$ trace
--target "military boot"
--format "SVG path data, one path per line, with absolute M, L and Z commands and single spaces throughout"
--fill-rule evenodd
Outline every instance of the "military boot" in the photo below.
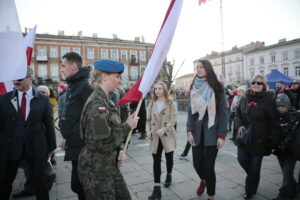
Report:
M 159 186 L 154 186 L 154 189 L 152 195 L 148 197 L 148 200 L 160 200 L 161 198 L 161 187 Z
M 167 172 L 166 180 L 165 178 L 164 186 L 167 188 L 172 184 L 172 175 L 168 173 Z

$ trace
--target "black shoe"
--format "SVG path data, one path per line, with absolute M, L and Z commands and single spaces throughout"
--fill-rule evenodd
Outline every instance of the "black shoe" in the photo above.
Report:
M 171 174 L 167 174 L 166 179 L 164 185 L 167 189 L 172 183 L 172 175 Z
M 246 194 L 242 197 L 246 200 L 248 200 L 252 199 L 252 194 Z
M 19 198 L 32 196 L 36 195 L 32 192 L 28 192 L 23 190 L 21 191 L 16 193 L 12 195 L 12 198 Z
M 179 156 L 180 161 L 181 160 L 189 158 L 188 157 L 188 155 L 183 153 Z
M 154 186 L 154 189 L 152 195 L 148 197 L 148 200 L 160 200 L 161 198 L 161 190 L 160 186 Z
M 284 197 L 283 197 L 279 195 L 279 196 L 271 200 L 288 200 L 290 198 Z

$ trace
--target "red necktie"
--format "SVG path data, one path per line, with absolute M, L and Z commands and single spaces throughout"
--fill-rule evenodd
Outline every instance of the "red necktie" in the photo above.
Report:
M 26 93 L 24 92 L 22 96 L 21 107 L 21 112 L 22 118 L 25 122 L 26 116 Z

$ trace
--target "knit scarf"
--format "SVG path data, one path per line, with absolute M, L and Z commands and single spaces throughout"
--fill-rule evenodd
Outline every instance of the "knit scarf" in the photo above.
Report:
M 207 78 L 202 78 L 196 77 L 191 92 L 191 106 L 192 114 L 198 113 L 199 115 L 199 120 L 202 120 L 206 112 L 207 109 L 208 113 L 208 128 L 212 127 L 213 126 L 215 121 L 216 109 L 215 94 L 213 90 L 209 85 L 206 79 Z

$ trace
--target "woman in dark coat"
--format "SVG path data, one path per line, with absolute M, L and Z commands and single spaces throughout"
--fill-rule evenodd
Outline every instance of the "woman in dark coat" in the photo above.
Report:
M 271 149 L 279 143 L 280 139 L 279 117 L 277 113 L 274 100 L 275 94 L 273 91 L 267 91 L 266 79 L 260 75 L 256 75 L 251 82 L 251 89 L 247 90 L 246 96 L 242 98 L 235 114 L 235 126 L 238 128 L 237 135 L 241 134 L 242 130 L 251 125 L 251 134 L 252 132 L 251 142 L 249 146 L 238 145 L 238 161 L 247 174 L 245 185 L 245 192 L 244 199 L 251 199 L 254 194 L 256 194 L 260 178 L 260 172 L 263 156 L 270 155 Z

